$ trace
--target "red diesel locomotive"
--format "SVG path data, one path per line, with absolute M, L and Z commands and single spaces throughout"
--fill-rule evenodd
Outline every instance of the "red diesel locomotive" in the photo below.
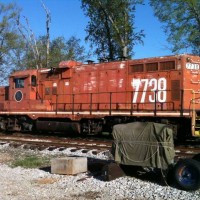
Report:
M 109 132 L 114 124 L 124 123 L 134 121 L 150 121 L 164 123 L 168 124 L 173 127 L 174 135 L 180 137 L 193 136 L 200 137 L 200 56 L 185 55 L 179 55 L 130 60 L 82 64 L 74 61 L 64 61 L 60 63 L 58 68 L 25 70 L 12 73 L 9 79 L 9 86 L 0 87 L 0 130 L 34 130 L 58 132 L 69 132 L 73 131 L 85 134 L 95 134 L 103 132 Z

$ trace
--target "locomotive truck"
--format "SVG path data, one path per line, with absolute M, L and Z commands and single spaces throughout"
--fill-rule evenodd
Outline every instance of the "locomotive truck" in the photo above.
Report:
M 13 72 L 9 78 L 9 85 L 0 87 L 0 130 L 7 131 L 33 131 L 31 130 L 58 132 L 70 132 L 86 134 L 96 134 L 104 132 L 111 132 L 113 125 L 117 124 L 137 121 L 162 123 L 170 125 L 173 129 L 174 137 L 182 139 L 189 137 L 200 137 L 200 57 L 195 55 L 184 54 L 177 55 L 149 58 L 130 60 L 105 61 L 96 63 L 90 61 L 87 64 L 74 61 L 61 61 L 58 67 L 34 69 Z

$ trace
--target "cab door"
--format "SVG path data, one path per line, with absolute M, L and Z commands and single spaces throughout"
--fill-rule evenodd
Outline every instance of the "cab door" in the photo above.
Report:
M 58 94 L 58 100 L 57 98 L 58 108 L 60 110 L 71 110 L 72 108 L 72 104 L 71 106 L 72 101 L 71 88 L 71 84 L 70 79 L 65 79 L 58 82 L 58 86 L 57 90 Z

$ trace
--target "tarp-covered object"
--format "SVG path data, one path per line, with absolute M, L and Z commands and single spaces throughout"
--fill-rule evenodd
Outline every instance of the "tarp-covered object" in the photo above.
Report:
M 164 124 L 149 122 L 133 122 L 133 123 L 114 125 L 112 133 L 114 140 L 112 147 L 112 152 L 116 162 L 126 165 L 134 165 L 146 167 L 153 167 L 165 169 L 167 168 L 169 164 L 173 163 L 174 157 L 175 155 L 173 139 L 173 131 L 168 125 Z

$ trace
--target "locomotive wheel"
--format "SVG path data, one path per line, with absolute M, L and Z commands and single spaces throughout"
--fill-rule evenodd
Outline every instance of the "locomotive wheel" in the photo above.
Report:
M 181 188 L 179 189 L 188 190 L 195 190 L 199 188 L 200 188 L 200 164 L 198 161 L 191 159 L 181 159 L 183 160 L 179 160 L 174 167 L 173 171 L 174 173 L 174 180 L 176 184 Z

